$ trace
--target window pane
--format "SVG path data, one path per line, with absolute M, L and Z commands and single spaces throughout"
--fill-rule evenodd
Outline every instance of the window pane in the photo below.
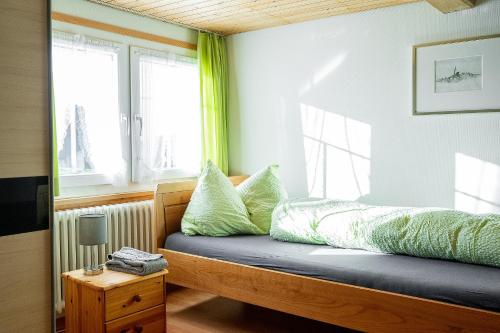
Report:
M 119 117 L 118 88 L 118 55 L 116 50 L 109 46 L 99 44 L 99 41 L 89 40 L 77 35 L 74 39 L 69 38 L 63 39 L 54 38 L 53 49 L 53 72 L 58 155 L 60 175 L 81 174 L 92 174 L 96 173 L 110 175 L 121 169 L 121 145 Z
M 139 93 L 135 121 L 135 151 L 134 180 L 139 181 L 194 175 L 199 172 L 201 156 L 201 138 L 198 69 L 194 60 L 169 58 L 170 57 L 148 54 L 141 54 L 138 58 Z

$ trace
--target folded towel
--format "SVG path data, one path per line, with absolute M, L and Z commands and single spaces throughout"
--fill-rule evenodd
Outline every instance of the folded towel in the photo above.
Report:
M 134 248 L 127 247 L 123 247 L 119 250 L 110 255 L 108 255 L 108 259 L 117 259 L 135 261 L 148 261 L 160 259 L 164 256 L 160 254 L 153 254 L 139 250 Z
M 108 256 L 108 260 L 106 264 L 107 269 L 139 275 L 146 275 L 160 271 L 167 267 L 167 262 L 161 254 L 152 254 L 128 247 L 122 247 L 121 249 Z

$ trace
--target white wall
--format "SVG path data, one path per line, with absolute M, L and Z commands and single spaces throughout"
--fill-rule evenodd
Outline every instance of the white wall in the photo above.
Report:
M 500 113 L 412 116 L 411 57 L 412 45 L 428 42 L 500 33 L 500 1 L 481 1 L 474 9 L 443 15 L 425 2 L 387 8 L 235 35 L 229 38 L 230 74 L 229 127 L 230 145 L 230 172 L 234 174 L 249 174 L 270 163 L 278 163 L 290 194 L 295 197 L 309 195 L 359 200 L 375 204 L 452 207 L 475 212 L 500 211 Z

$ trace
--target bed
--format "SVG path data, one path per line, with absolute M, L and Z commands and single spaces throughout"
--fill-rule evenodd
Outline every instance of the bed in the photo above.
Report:
M 201 290 L 249 303 L 361 331 L 410 332 L 500 332 L 500 269 L 490 267 L 396 255 L 375 254 L 358 250 L 336 249 L 326 246 L 286 243 L 273 240 L 266 236 L 238 236 L 219 238 L 197 236 L 193 237 L 186 236 L 179 232 L 182 216 L 196 185 L 194 181 L 158 184 L 155 194 L 155 207 L 156 235 L 158 251 L 166 257 L 169 263 L 168 283 Z M 239 176 L 230 178 L 235 186 L 246 178 Z

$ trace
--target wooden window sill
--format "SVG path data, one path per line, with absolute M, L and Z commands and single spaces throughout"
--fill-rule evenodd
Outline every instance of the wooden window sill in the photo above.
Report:
M 106 205 L 118 204 L 122 203 L 138 201 L 151 200 L 154 198 L 154 191 L 141 191 L 139 192 L 133 192 L 109 194 L 82 197 L 70 198 L 55 199 L 54 203 L 54 207 L 55 211 L 67 210 L 81 208 L 92 207 Z

